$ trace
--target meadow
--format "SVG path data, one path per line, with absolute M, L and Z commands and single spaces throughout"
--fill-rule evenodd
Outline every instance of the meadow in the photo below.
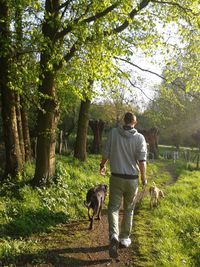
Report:
M 80 162 L 71 157 L 58 156 L 56 170 L 56 182 L 47 188 L 33 188 L 29 186 L 29 181 L 34 172 L 32 164 L 26 165 L 26 176 L 21 178 L 20 182 L 16 183 L 8 182 L 2 185 L 0 191 L 0 266 L 17 266 L 17 263 L 23 255 L 38 253 L 44 248 L 42 244 L 37 242 L 34 237 L 40 234 L 50 233 L 56 230 L 59 225 L 69 223 L 74 220 L 87 219 L 87 213 L 83 204 L 87 190 L 91 187 L 100 183 L 104 183 L 108 184 L 109 174 L 109 170 L 105 177 L 101 177 L 98 172 L 99 167 L 100 157 L 90 155 L 87 162 Z M 148 162 L 148 187 L 153 181 L 164 190 L 165 196 L 158 208 L 150 209 L 148 196 L 144 197 L 141 203 L 136 207 L 133 234 L 133 239 L 137 244 L 138 248 L 138 252 L 134 259 L 137 266 L 156 266 L 171 266 L 175 267 L 184 266 L 200 266 L 200 211 L 199 207 L 200 199 L 200 188 L 199 171 L 195 170 L 188 170 L 186 162 L 181 161 L 177 161 L 175 165 L 172 160 L 167 160 L 162 159 L 155 161 Z

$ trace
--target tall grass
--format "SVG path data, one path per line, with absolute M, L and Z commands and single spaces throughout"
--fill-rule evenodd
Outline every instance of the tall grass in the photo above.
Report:
M 26 176 L 18 183 L 9 182 L 2 184 L 0 191 L 0 266 L 3 266 L 1 260 L 4 259 L 4 263 L 12 263 L 18 254 L 23 253 L 29 253 L 36 249 L 38 245 L 31 241 L 30 236 L 34 234 L 51 231 L 53 227 L 60 223 L 66 223 L 72 220 L 78 219 L 86 217 L 86 210 L 83 204 L 84 202 L 86 193 L 89 188 L 100 183 L 107 183 L 108 179 L 99 175 L 99 168 L 100 156 L 91 156 L 86 163 L 78 161 L 71 157 L 58 156 L 57 161 L 55 183 L 49 187 L 37 188 L 33 189 L 28 183 L 33 174 L 33 168 L 29 163 L 26 167 Z M 28 239 L 30 242 L 24 241 Z
M 135 217 L 135 232 L 134 234 L 139 244 L 139 248 L 141 255 L 141 261 L 144 266 L 164 266 L 166 267 L 171 266 L 175 267 L 186 266 L 190 267 L 195 266 L 200 266 L 200 211 L 199 207 L 200 199 L 200 185 L 199 172 L 197 171 L 190 172 L 182 169 L 182 172 L 176 182 L 168 186 L 164 186 L 161 182 L 162 178 L 165 179 L 162 172 L 159 176 L 160 180 L 156 179 L 156 183 L 165 191 L 165 198 L 157 208 L 150 210 L 149 205 L 149 200 L 147 197 L 142 204 Z

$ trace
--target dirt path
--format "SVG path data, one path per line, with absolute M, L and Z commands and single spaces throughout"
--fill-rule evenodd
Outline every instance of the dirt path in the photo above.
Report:
M 175 172 L 176 165 L 172 163 L 173 164 L 167 165 L 165 167 L 165 171 L 166 171 L 170 174 L 171 178 L 171 180 L 169 180 L 166 184 L 166 185 L 170 185 L 176 182 L 178 178 L 178 177 Z
M 78 267 L 83 266 L 96 266 L 94 267 L 111 266 L 109 267 L 135 266 L 131 261 L 134 255 L 133 250 L 133 245 L 128 248 L 119 249 L 119 260 L 110 260 L 108 253 L 108 232 L 107 211 L 103 209 L 103 213 L 101 221 L 95 221 L 94 230 L 88 230 L 89 223 L 87 220 L 75 222 L 71 223 L 72 224 L 61 225 L 57 228 L 55 232 L 39 236 L 39 238 L 37 234 L 37 242 L 42 243 L 46 248 L 46 250 L 41 252 L 41 258 L 39 255 L 35 255 L 29 256 L 29 262 L 31 262 L 31 258 L 36 259 L 35 264 L 26 262 L 24 266 L 31 267 L 54 267 L 52 266 L 61 267 L 69 267 L 74 266 Z M 121 213 L 120 217 L 123 215 Z
M 139 257 L 137 241 L 133 238 L 134 240 L 129 248 L 119 248 L 119 258 L 115 260 L 110 259 L 108 252 L 108 230 L 107 211 L 105 208 L 102 212 L 102 216 L 101 221 L 95 221 L 94 226 L 94 230 L 88 230 L 89 221 L 85 220 L 73 222 L 69 224 L 62 224 L 58 226 L 51 232 L 33 236 L 32 235 L 31 239 L 46 248 L 38 253 L 30 255 L 24 255 L 18 259 L 19 264 L 16 266 L 33 267 L 72 267 L 90 266 L 101 267 L 105 266 L 114 267 L 121 267 L 125 266 L 138 267 L 144 267 L 134 263 Z M 143 195 L 143 191 L 138 196 L 137 201 L 139 201 Z M 120 223 L 122 218 L 122 211 L 120 211 Z
M 94 230 L 88 230 L 89 222 L 86 220 L 79 221 L 68 224 L 63 224 L 56 227 L 53 232 L 43 234 L 35 236 L 35 240 L 46 249 L 33 255 L 26 255 L 25 258 L 19 260 L 24 263 L 18 266 L 31 267 L 71 267 L 73 266 L 77 267 L 86 266 L 104 267 L 102 266 L 117 267 L 129 266 L 134 267 L 146 267 L 135 264 L 140 257 L 138 247 L 137 241 L 133 236 L 132 245 L 128 248 L 119 249 L 119 260 L 110 260 L 108 252 L 108 233 L 107 210 L 102 210 L 102 217 L 101 221 L 95 221 Z M 170 172 L 171 179 L 165 184 L 167 186 L 175 182 L 177 178 L 174 172 L 174 165 L 166 167 L 165 171 Z M 141 192 L 137 200 L 139 202 L 143 196 L 147 196 L 147 190 L 145 193 Z M 120 220 L 122 217 L 122 212 L 120 212 Z

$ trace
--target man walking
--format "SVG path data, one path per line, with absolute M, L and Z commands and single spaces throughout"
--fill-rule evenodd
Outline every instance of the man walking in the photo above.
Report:
M 105 176 L 106 164 L 109 159 L 111 174 L 109 185 L 110 194 L 109 195 L 108 213 L 109 233 L 109 239 L 110 243 L 109 248 L 109 256 L 113 258 L 118 258 L 118 251 L 119 242 L 122 246 L 126 247 L 130 246 L 131 242 L 130 236 L 132 228 L 132 224 L 134 208 L 134 200 L 138 191 L 139 175 L 140 172 L 141 180 L 143 185 L 147 184 L 146 175 L 146 166 L 147 148 L 145 139 L 143 135 L 137 132 L 137 131 L 134 127 L 137 122 L 136 116 L 132 112 L 127 112 L 124 117 L 124 125 L 114 128 L 110 131 L 102 157 L 100 165 L 100 174 Z M 123 197 L 124 212 L 121 226 L 121 230 L 119 233 L 119 211 L 122 199 Z

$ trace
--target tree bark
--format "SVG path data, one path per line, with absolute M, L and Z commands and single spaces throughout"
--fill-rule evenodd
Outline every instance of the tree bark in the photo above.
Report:
M 15 178 L 18 173 L 22 171 L 22 165 L 23 165 L 22 161 L 20 148 L 19 141 L 17 123 L 16 117 L 15 102 L 15 94 L 12 92 L 5 86 L 3 92 L 1 93 L 2 97 L 2 118 L 3 122 L 4 140 L 5 144 L 6 162 L 5 168 L 4 177 L 7 177 L 9 175 L 13 178 Z
M 97 154 L 99 154 L 101 149 L 102 138 L 102 134 L 105 123 L 101 120 L 89 120 L 89 125 L 91 128 L 93 132 L 94 138 L 93 137 L 92 153 Z
M 81 104 L 79 114 L 78 124 L 77 135 L 75 145 L 74 153 L 74 157 L 80 160 L 81 161 L 85 161 L 87 157 L 86 144 L 87 146 L 87 135 L 89 116 L 89 111 L 91 102 L 87 97 L 85 101 L 81 101 Z
M 23 132 L 22 121 L 21 110 L 20 99 L 20 95 L 16 93 L 15 95 L 15 99 L 16 103 L 15 101 L 16 110 L 17 126 L 18 131 L 19 143 L 20 147 L 21 155 L 22 160 L 25 161 L 25 152 L 24 141 Z
M 157 159 L 158 157 L 159 152 L 158 151 L 158 146 L 159 132 L 158 128 L 154 127 L 155 128 L 152 128 L 148 130 L 138 130 L 139 134 L 140 133 L 145 137 L 146 141 L 149 145 L 149 158 L 153 158 Z
M 56 52 L 54 51 L 57 45 L 61 46 L 61 42 L 56 43 L 55 38 L 57 31 L 57 27 L 58 13 L 60 4 L 60 0 L 55 0 L 51 1 L 47 0 L 45 2 L 45 14 L 43 23 L 42 28 L 42 33 L 45 39 L 48 43 L 48 49 L 46 49 L 41 52 L 40 63 L 40 84 L 38 90 L 41 96 L 40 102 L 41 108 L 38 112 L 37 125 L 37 136 L 36 159 L 36 163 L 35 174 L 32 183 L 34 186 L 38 186 L 47 185 L 51 183 L 55 174 L 55 159 L 56 137 L 57 125 L 59 117 L 59 110 L 55 86 L 55 82 L 57 71 L 56 67 L 52 64 L 52 55 Z
M 9 26 L 9 11 L 7 1 L 0 0 L 0 51 L 3 51 L 0 56 L 0 87 L 2 106 L 2 117 L 4 137 L 6 160 L 4 175 L 5 178 L 9 175 L 14 179 L 18 173 L 22 171 L 22 162 L 19 143 L 17 125 L 15 103 L 15 93 L 11 90 L 9 86 L 10 77 L 11 58 L 12 58 L 10 47 L 11 47 L 11 42 Z
M 63 130 L 61 130 L 59 131 L 58 140 L 58 153 L 61 154 L 62 154 L 63 144 Z
M 45 98 L 42 107 L 43 111 L 39 110 L 38 117 L 37 139 L 36 156 L 36 166 L 35 175 L 33 181 L 33 185 L 39 186 L 42 185 L 46 185 L 50 184 L 55 174 L 55 158 L 56 136 L 57 124 L 59 116 L 58 103 L 56 99 L 54 82 L 55 78 L 54 74 L 48 71 L 45 74 L 45 78 L 42 83 L 41 88 L 40 86 L 39 91 L 46 95 L 50 96 L 52 98 Z
M 21 151 L 23 160 L 27 161 L 31 159 L 31 150 L 30 137 L 28 125 L 28 118 L 27 113 L 25 107 L 24 99 L 22 94 L 16 94 L 16 106 L 17 116 L 18 128 L 20 147 Z M 21 50 L 23 46 L 23 28 L 22 21 L 23 13 L 23 9 L 22 5 L 18 4 L 16 4 L 15 9 L 15 21 L 16 41 L 16 47 L 17 51 Z M 22 55 L 17 55 L 16 58 L 16 64 L 18 64 L 18 68 L 20 69 L 22 65 L 18 63 L 22 63 L 23 57 Z
M 25 156 L 25 160 L 26 162 L 32 159 L 32 153 L 30 137 L 28 122 L 28 117 L 27 112 L 25 106 L 23 102 L 23 100 L 21 97 L 21 114 L 22 124 L 23 136 L 24 144 Z

